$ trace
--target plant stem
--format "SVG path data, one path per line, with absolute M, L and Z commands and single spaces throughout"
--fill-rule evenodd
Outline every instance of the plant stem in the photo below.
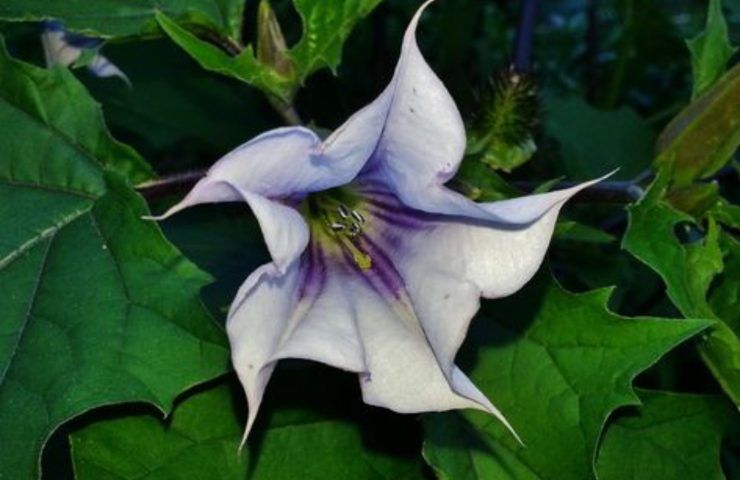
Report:
M 512 63 L 514 70 L 520 73 L 526 73 L 530 71 L 532 62 L 532 58 L 534 31 L 535 22 L 538 8 L 538 0 L 524 0 L 522 5 L 520 22 L 516 37 L 514 57 Z
M 292 104 L 286 103 L 281 100 L 274 97 L 268 96 L 268 101 L 274 110 L 287 125 L 294 126 L 302 125 L 302 121 L 300 117 Z

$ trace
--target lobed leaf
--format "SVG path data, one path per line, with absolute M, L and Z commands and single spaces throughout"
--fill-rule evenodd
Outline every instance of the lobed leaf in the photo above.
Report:
M 706 320 L 673 320 L 653 318 L 625 318 L 610 312 L 606 307 L 610 290 L 599 290 L 577 295 L 566 292 L 549 277 L 541 276 L 521 292 L 508 299 L 487 304 L 468 338 L 476 341 L 470 352 L 475 359 L 470 378 L 501 410 L 521 437 L 525 446 L 518 444 L 499 422 L 479 412 L 432 414 L 424 416 L 425 436 L 424 455 L 441 478 L 468 479 L 487 479 L 491 478 L 528 479 L 549 478 L 581 480 L 594 477 L 594 461 L 597 444 L 607 417 L 618 407 L 640 403 L 631 386 L 632 379 L 676 345 L 706 328 L 711 323 Z
M 646 480 L 679 478 L 689 480 L 721 480 L 725 478 L 720 463 L 720 451 L 722 436 L 733 416 L 733 410 L 722 397 L 681 394 L 642 390 L 638 392 L 643 405 L 633 412 L 625 412 L 609 426 L 601 446 L 597 463 L 597 471 L 601 480 Z
M 239 385 L 221 385 L 190 397 L 177 407 L 170 421 L 166 423 L 151 415 L 126 416 L 94 423 L 73 434 L 71 438 L 75 469 L 78 480 L 97 480 L 103 478 L 128 479 L 148 479 L 175 478 L 183 480 L 210 478 L 225 480 L 258 480 L 389 479 L 422 479 L 421 462 L 415 458 L 418 451 L 409 451 L 396 440 L 405 433 L 375 426 L 371 420 L 373 416 L 364 406 L 362 415 L 350 414 L 339 399 L 331 399 L 326 385 L 334 387 L 332 374 L 321 367 L 321 381 L 317 383 L 309 368 L 280 371 L 273 388 L 282 391 L 282 398 L 272 397 L 268 424 L 260 430 L 262 435 L 251 439 L 242 452 L 238 451 L 244 423 L 241 413 L 245 408 Z M 301 391 L 302 407 L 283 403 L 296 391 Z M 317 408 L 311 408 L 306 402 L 315 403 Z
M 0 130 L 0 247 L 0 402 L 0 468 L 6 478 L 31 479 L 39 474 L 39 456 L 44 443 L 60 424 L 96 406 L 122 402 L 146 401 L 167 412 L 176 396 L 188 387 L 223 373 L 228 367 L 228 354 L 223 331 L 214 323 L 198 299 L 198 291 L 209 279 L 165 240 L 157 226 L 140 218 L 149 213 L 143 200 L 129 187 L 129 182 L 149 174 L 142 160 L 129 148 L 113 140 L 105 128 L 98 108 L 71 73 L 63 69 L 44 70 L 11 59 L 0 43 L 0 123 L 14 127 Z
M 301 39 L 291 50 L 290 54 L 294 61 L 298 74 L 299 81 L 303 82 L 307 77 L 320 68 L 328 67 L 335 73 L 341 59 L 343 45 L 357 22 L 371 12 L 382 0 L 292 0 L 302 20 L 303 26 L 303 33 Z
M 623 248 L 657 272 L 666 284 L 668 296 L 685 317 L 719 318 L 708 303 L 707 294 L 713 280 L 723 269 L 723 254 L 719 245 L 719 230 L 714 220 L 710 218 L 708 230 L 705 237 L 695 241 L 691 239 L 684 244 L 677 238 L 675 228 L 681 225 L 693 230 L 693 218 L 672 208 L 662 200 L 667 188 L 667 174 L 659 176 L 644 199 L 629 209 L 629 225 L 623 241 Z M 725 391 L 736 404 L 740 405 L 740 340 L 727 324 L 718 321 L 704 337 L 699 349 L 703 359 Z

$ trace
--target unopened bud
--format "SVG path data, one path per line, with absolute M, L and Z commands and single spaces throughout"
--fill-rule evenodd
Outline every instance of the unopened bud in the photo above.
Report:
M 262 0 L 259 6 L 257 26 L 257 57 L 260 62 L 271 67 L 280 74 L 286 77 L 292 77 L 294 73 L 293 63 L 288 54 L 288 49 L 279 23 L 273 9 L 270 5 L 268 0 Z

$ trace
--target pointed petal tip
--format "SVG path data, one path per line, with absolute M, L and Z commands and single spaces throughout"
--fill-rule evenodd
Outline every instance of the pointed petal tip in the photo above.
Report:
M 256 417 L 256 408 L 253 414 L 253 408 L 249 408 L 248 417 L 244 432 L 238 448 L 238 453 L 241 454 L 245 448 L 250 433 L 254 424 Z
M 414 37 L 417 26 L 421 16 L 430 4 L 431 4 L 436 0 L 426 0 L 417 10 L 408 25 L 405 35 L 408 37 Z
M 162 214 L 158 215 L 147 215 L 139 217 L 143 220 L 150 221 L 160 221 L 164 220 L 168 218 L 187 207 L 189 205 L 183 205 L 184 202 L 180 202 L 175 205 Z
M 521 446 L 526 448 L 526 446 L 521 438 L 513 427 L 502 413 L 489 401 L 485 404 L 481 404 L 481 409 L 491 414 L 503 424 Z

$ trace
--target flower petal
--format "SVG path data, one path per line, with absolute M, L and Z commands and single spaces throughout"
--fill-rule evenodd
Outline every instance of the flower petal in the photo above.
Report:
M 100 40 L 72 34 L 66 32 L 61 24 L 57 22 L 46 22 L 44 31 L 41 36 L 47 68 L 57 65 L 67 67 L 75 63 L 81 56 L 84 49 L 99 47 Z M 115 65 L 102 55 L 96 54 L 91 61 L 88 68 L 93 74 L 101 78 L 112 77 L 117 77 L 121 79 L 130 87 L 131 83 L 128 77 Z
M 432 266 L 451 273 L 455 277 L 469 281 L 478 286 L 482 295 L 487 298 L 499 298 L 516 292 L 535 274 L 541 264 L 551 239 L 560 209 L 569 198 L 593 182 L 589 182 L 570 189 L 480 205 L 495 221 L 484 221 L 458 216 L 440 216 L 436 227 L 408 236 L 404 251 L 414 252 L 398 261 L 417 268 Z
M 415 31 L 422 13 L 432 1 L 428 1 L 419 8 L 406 30 L 399 60 L 393 77 L 386 90 L 373 105 L 386 107 L 385 121 L 374 154 L 371 173 L 384 178 L 401 199 L 431 185 L 441 185 L 454 175 L 464 152 L 466 143 L 464 125 L 455 103 L 442 83 L 425 61 L 415 40 Z
M 445 87 L 423 58 L 415 38 L 415 31 L 422 13 L 432 0 L 420 6 L 405 32 L 401 54 L 393 77 L 389 85 L 377 100 L 366 108 L 380 111 L 385 108 L 385 121 L 380 130 L 377 144 L 371 161 L 361 175 L 364 181 L 381 183 L 387 187 L 407 206 L 420 211 L 505 223 L 525 224 L 534 221 L 553 205 L 560 204 L 577 191 L 593 183 L 588 183 L 571 190 L 530 197 L 523 212 L 518 209 L 524 205 L 514 201 L 491 204 L 478 204 L 443 186 L 456 173 L 465 150 L 466 142 L 464 125 L 454 101 Z
M 65 67 L 69 66 L 78 60 L 82 53 L 80 49 L 67 44 L 64 40 L 64 30 L 60 27 L 50 29 L 46 29 L 41 35 L 41 39 L 44 51 L 46 64 L 48 68 L 57 65 L 61 65 Z
M 234 150 L 214 164 L 208 172 L 179 203 L 160 216 L 151 218 L 161 220 L 191 206 L 207 203 L 246 201 L 259 221 L 268 249 L 275 263 L 274 270 L 281 272 L 301 254 L 307 245 L 309 234 L 307 225 L 298 212 L 278 199 L 304 193 L 316 189 L 322 189 L 334 179 L 329 168 L 315 165 L 311 158 L 320 141 L 309 129 L 292 127 L 276 129 L 261 135 Z
M 289 266 L 285 274 L 280 276 L 264 275 L 265 266 L 254 272 L 241 288 L 231 307 L 227 322 L 227 330 L 231 345 L 233 365 L 246 392 L 249 408 L 248 421 L 244 437 L 245 442 L 254 422 L 267 384 L 277 361 L 284 358 L 298 358 L 318 361 L 350 371 L 359 372 L 366 370 L 364 357 L 352 310 L 352 300 L 337 276 L 331 277 L 327 275 L 326 265 L 321 257 L 317 257 L 317 249 L 313 250 Z
M 96 54 L 91 61 L 88 67 L 89 71 L 93 73 L 95 76 L 103 78 L 114 77 L 120 78 L 128 87 L 132 86 L 131 82 L 127 75 L 114 64 L 111 62 L 104 56 L 100 54 Z
M 244 284 L 232 305 L 227 324 L 234 366 L 245 389 L 250 408 L 245 439 L 254 422 L 264 391 L 275 364 L 279 359 L 298 358 L 322 362 L 335 367 L 359 373 L 363 397 L 367 403 L 406 413 L 468 408 L 482 409 L 501 416 L 480 391 L 450 362 L 444 366 L 440 363 L 412 306 L 401 294 L 392 292 L 397 283 L 387 278 L 388 272 L 375 272 L 376 278 L 368 279 L 350 259 L 328 256 L 314 243 L 298 261 L 294 262 L 282 276 L 265 275 L 259 269 Z M 459 289 L 477 300 L 477 288 L 473 285 L 461 283 Z M 434 333 L 439 339 L 448 333 L 440 331 Z M 387 282 L 381 287 L 377 282 Z

